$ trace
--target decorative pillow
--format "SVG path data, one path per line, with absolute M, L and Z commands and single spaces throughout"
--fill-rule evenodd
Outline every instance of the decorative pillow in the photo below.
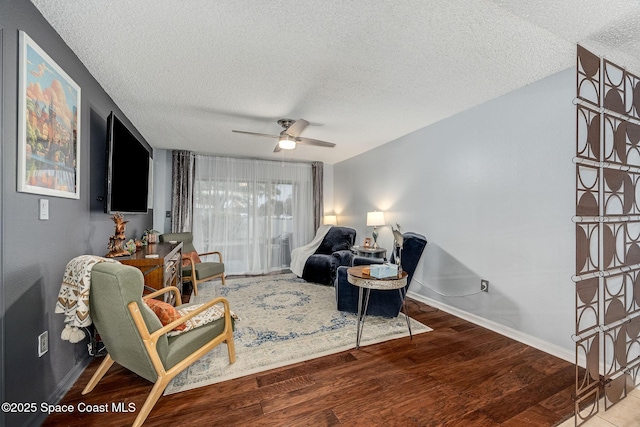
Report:
M 182 267 L 190 267 L 191 265 L 186 258 L 187 258 L 191 259 L 194 264 L 198 263 L 202 262 L 201 261 L 197 252 L 186 252 L 188 253 L 183 253 L 182 258 Z
M 170 323 L 181 318 L 181 314 L 170 304 L 156 299 L 146 299 L 145 302 L 157 316 L 161 322 L 163 326 L 165 326 Z M 174 330 L 182 331 L 186 328 L 186 324 L 182 324 L 177 326 Z
M 185 328 L 178 330 L 177 328 L 167 334 L 169 336 L 175 336 L 219 319 L 224 317 L 224 306 L 214 305 L 188 320 L 184 324 Z M 196 304 L 176 310 L 180 314 L 178 315 L 184 316 L 194 311 L 202 306 L 204 304 Z M 234 313 L 230 311 L 230 316 L 237 321 L 240 318 Z

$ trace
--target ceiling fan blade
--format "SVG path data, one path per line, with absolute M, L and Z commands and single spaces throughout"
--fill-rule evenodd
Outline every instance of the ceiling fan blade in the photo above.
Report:
M 294 137 L 298 137 L 302 132 L 309 124 L 309 122 L 303 119 L 298 119 L 287 129 L 284 131 L 289 135 Z
M 301 138 L 296 138 L 296 142 L 299 144 L 308 145 L 312 145 L 326 147 L 334 147 L 336 144 L 329 142 L 313 139 L 309 138 L 305 138 L 299 137 Z
M 276 152 L 280 152 L 281 150 L 280 146 L 278 145 L 280 144 L 276 144 L 276 145 L 273 152 L 276 153 Z
M 232 130 L 232 132 L 238 133 L 251 135 L 256 136 L 268 137 L 273 138 L 278 138 L 281 136 L 277 135 L 266 134 L 260 133 L 250 132 L 246 131 Z

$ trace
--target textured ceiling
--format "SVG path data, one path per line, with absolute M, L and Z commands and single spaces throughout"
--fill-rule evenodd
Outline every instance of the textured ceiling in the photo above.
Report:
M 576 42 L 633 70 L 640 70 L 640 2 L 636 0 L 406 0 L 384 1 L 359 0 L 269 1 L 244 0 L 31 0 L 154 148 L 177 148 L 213 154 L 292 160 L 317 160 L 333 164 L 574 65 Z M 282 131 L 276 120 L 282 118 L 304 118 L 311 123 L 302 136 L 337 143 L 335 148 L 299 146 L 294 150 L 272 153 L 276 140 L 232 133 L 233 129 L 272 134 Z

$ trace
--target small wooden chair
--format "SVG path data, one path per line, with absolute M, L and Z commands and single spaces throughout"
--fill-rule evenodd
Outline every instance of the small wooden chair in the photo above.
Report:
M 221 252 L 217 251 L 202 253 L 198 253 L 193 245 L 193 234 L 190 232 L 181 232 L 179 233 L 167 233 L 159 236 L 160 242 L 166 242 L 175 241 L 183 243 L 183 262 L 182 273 L 183 283 L 188 281 L 192 283 L 194 295 L 197 295 L 197 285 L 217 278 L 221 278 L 222 284 L 225 285 L 225 278 L 224 274 L 225 270 Z M 217 255 L 220 262 L 215 262 L 201 261 L 201 258 L 209 255 Z

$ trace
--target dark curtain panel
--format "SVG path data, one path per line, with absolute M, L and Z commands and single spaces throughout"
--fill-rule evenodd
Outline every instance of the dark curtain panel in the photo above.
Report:
M 192 231 L 193 217 L 193 189 L 195 174 L 195 156 L 193 152 L 178 150 L 173 150 L 172 155 L 172 213 L 171 217 L 172 221 L 171 232 L 179 232 Z
M 317 230 L 323 222 L 324 209 L 323 196 L 323 162 L 312 162 L 313 188 L 314 212 L 314 229 Z

